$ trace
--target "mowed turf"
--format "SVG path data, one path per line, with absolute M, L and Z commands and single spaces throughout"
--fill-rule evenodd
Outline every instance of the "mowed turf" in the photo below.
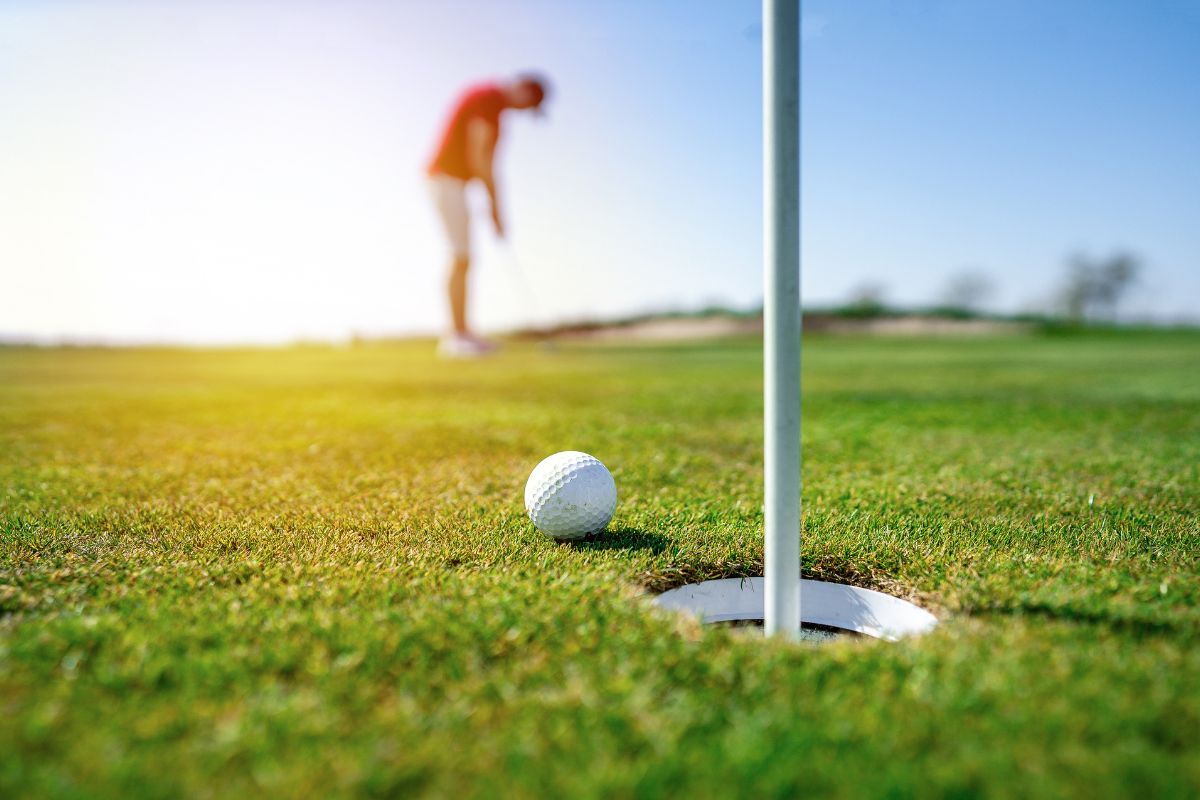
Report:
M 764 641 L 747 632 L 705 628 L 648 609 L 647 593 L 706 578 L 759 574 L 762 560 L 760 346 L 753 340 L 674 346 L 569 346 L 551 354 L 520 346 L 484 363 L 438 363 L 429 343 L 245 351 L 0 349 L 0 796 L 277 797 L 364 795 L 611 797 L 841 796 L 1196 797 L 1200 782 L 1200 333 L 1100 333 L 949 341 L 810 338 L 805 351 L 804 567 L 809 576 L 885 589 L 920 601 L 944 619 L 934 634 L 896 644 L 853 639 L 818 647 Z M 587 450 L 609 464 L 621 501 L 609 533 L 576 545 L 551 542 L 528 525 L 522 506 L 523 481 L 540 458 L 562 449 Z

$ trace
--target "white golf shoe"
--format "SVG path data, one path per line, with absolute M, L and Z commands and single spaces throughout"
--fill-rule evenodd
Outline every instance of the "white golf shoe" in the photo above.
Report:
M 467 359 L 484 357 L 493 353 L 499 348 L 493 343 L 469 334 L 461 334 L 453 333 L 443 336 L 439 343 L 438 352 L 441 357 L 453 359 Z

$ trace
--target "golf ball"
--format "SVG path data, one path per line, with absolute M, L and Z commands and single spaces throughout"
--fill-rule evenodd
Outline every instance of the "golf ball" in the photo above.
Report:
M 610 521 L 615 511 L 617 496 L 614 479 L 605 465 L 591 455 L 575 451 L 563 451 L 550 456 L 537 465 L 528 479 L 525 490 L 525 507 L 533 524 L 546 535 L 559 540 L 577 539 L 602 530 Z

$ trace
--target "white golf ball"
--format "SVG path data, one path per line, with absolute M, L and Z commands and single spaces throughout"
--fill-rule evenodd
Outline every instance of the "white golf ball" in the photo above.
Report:
M 599 460 L 588 454 L 575 451 L 563 451 L 550 456 L 537 465 L 528 479 L 525 490 L 525 507 L 533 524 L 544 533 L 558 540 L 578 539 L 601 530 L 609 523 L 615 511 L 617 500 L 615 482 L 610 472 Z

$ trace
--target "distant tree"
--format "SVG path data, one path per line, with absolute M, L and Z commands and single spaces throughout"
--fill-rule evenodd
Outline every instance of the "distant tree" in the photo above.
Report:
M 843 311 L 849 316 L 862 317 L 874 317 L 882 315 L 886 310 L 886 298 L 887 290 L 884 285 L 873 282 L 869 282 L 858 285 L 851 293 L 849 300 Z
M 1107 307 L 1108 317 L 1116 322 L 1118 303 L 1127 291 L 1137 280 L 1141 271 L 1141 264 L 1137 257 L 1129 253 L 1119 252 L 1110 257 L 1107 262 L 1102 265 L 1099 298 L 1100 303 Z
M 1119 251 L 1106 258 L 1091 258 L 1081 253 L 1070 257 L 1066 282 L 1062 292 L 1062 304 L 1068 318 L 1078 322 L 1088 319 L 1105 318 L 1116 322 L 1119 302 L 1126 292 L 1137 280 L 1142 268 L 1140 259 L 1131 253 Z
M 943 292 L 940 305 L 944 309 L 958 312 L 979 313 L 986 301 L 994 291 L 994 283 L 987 275 L 975 270 L 966 270 L 951 277 Z
M 1068 273 L 1062 293 L 1062 305 L 1067 317 L 1071 320 L 1081 322 L 1087 314 L 1091 301 L 1095 294 L 1095 273 L 1086 256 L 1076 255 L 1071 257 L 1068 264 Z

